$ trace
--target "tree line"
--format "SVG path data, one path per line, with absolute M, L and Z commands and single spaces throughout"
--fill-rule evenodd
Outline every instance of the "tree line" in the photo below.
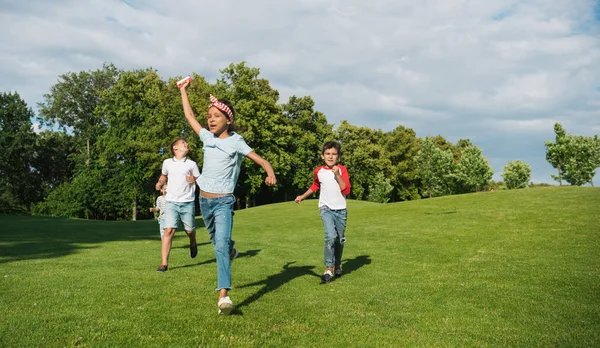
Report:
M 39 122 L 50 129 L 35 134 L 31 122 L 36 116 L 17 93 L 0 93 L 0 146 L 5 150 L 0 153 L 0 212 L 77 217 L 91 219 L 133 219 L 150 217 L 148 210 L 157 194 L 153 187 L 160 173 L 162 161 L 171 156 L 169 146 L 177 137 L 186 137 L 190 145 L 190 157 L 202 166 L 201 143 L 183 117 L 180 95 L 176 83 L 180 76 L 164 80 L 152 68 L 126 71 L 106 63 L 102 69 L 63 74 L 38 105 Z M 238 209 L 263 204 L 291 200 L 309 187 L 313 179 L 312 170 L 321 164 L 320 153 L 323 142 L 334 140 L 342 143 L 341 162 L 349 168 L 352 182 L 352 191 L 349 198 L 383 203 L 480 191 L 501 185 L 491 181 L 493 171 L 482 151 L 468 139 L 461 139 L 455 145 L 441 136 L 418 138 L 412 129 L 400 125 L 389 132 L 351 125 L 343 120 L 335 130 L 322 112 L 317 111 L 311 97 L 291 96 L 286 103 L 279 103 L 279 93 L 260 75 L 260 71 L 241 62 L 224 68 L 214 84 L 195 73 L 188 93 L 191 104 L 201 122 L 209 104 L 209 93 L 231 101 L 236 111 L 236 129 L 253 149 L 271 163 L 278 177 L 278 185 L 270 189 L 263 185 L 264 172 L 244 160 L 235 193 Z M 571 147 L 583 148 L 582 141 L 565 134 L 556 140 L 548 159 L 559 171 L 558 178 L 578 186 L 592 181 L 590 177 L 573 174 L 579 159 L 573 161 Z M 503 176 L 507 188 L 526 187 L 532 170 L 525 162 L 515 161 L 505 165 Z M 597 136 L 590 144 L 598 144 Z

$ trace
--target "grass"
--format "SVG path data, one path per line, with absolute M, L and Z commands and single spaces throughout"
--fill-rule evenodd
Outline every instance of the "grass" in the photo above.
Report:
M 36 217 L 0 216 L 0 346 L 283 346 L 313 347 L 438 346 L 600 346 L 600 188 L 555 187 L 465 195 L 383 205 L 349 200 L 348 240 L 344 256 L 344 276 L 326 285 L 318 284 L 323 268 L 323 231 L 315 200 L 268 205 L 236 212 L 233 234 L 241 253 L 232 266 L 234 290 L 230 293 L 238 309 L 234 316 L 217 316 L 216 263 L 204 228 L 199 228 L 199 256 L 190 260 L 186 235 L 177 231 L 170 260 L 170 270 L 162 275 L 154 271 L 161 261 L 158 225 L 155 221 L 108 222 Z

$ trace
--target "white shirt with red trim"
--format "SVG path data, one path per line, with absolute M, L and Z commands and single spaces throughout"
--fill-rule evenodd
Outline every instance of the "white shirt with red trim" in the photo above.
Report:
M 314 171 L 314 181 L 310 188 L 311 191 L 316 192 L 320 189 L 321 191 L 319 197 L 319 207 L 326 206 L 333 210 L 346 209 L 346 197 L 350 192 L 350 183 L 347 168 L 339 164 L 336 166 L 339 168 L 341 176 L 346 185 L 343 191 L 336 180 L 332 170 L 326 166 L 317 167 Z

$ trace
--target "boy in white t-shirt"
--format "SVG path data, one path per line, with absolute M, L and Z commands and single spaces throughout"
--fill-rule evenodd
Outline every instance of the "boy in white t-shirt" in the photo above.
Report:
M 168 189 L 165 198 L 166 202 L 164 224 L 164 235 L 162 239 L 162 247 L 161 252 L 162 256 L 161 265 L 157 270 L 159 272 L 164 272 L 168 270 L 168 259 L 172 243 L 172 238 L 176 230 L 180 219 L 183 224 L 185 231 L 189 238 L 190 242 L 190 256 L 195 259 L 197 252 L 195 218 L 195 183 L 188 183 L 187 176 L 199 177 L 200 173 L 196 162 L 186 157 L 189 150 L 187 141 L 183 138 L 178 138 L 171 145 L 172 158 L 163 160 L 162 173 L 156 185 L 156 189 L 159 190 L 168 182 Z
M 324 261 L 326 269 L 321 278 L 322 283 L 328 283 L 334 274 L 338 277 L 342 276 L 341 263 L 345 240 L 345 231 L 347 215 L 346 204 L 346 197 L 350 192 L 350 183 L 347 169 L 342 165 L 338 164 L 341 152 L 341 146 L 339 142 L 331 141 L 324 144 L 322 151 L 321 157 L 326 164 L 319 167 L 314 170 L 314 180 L 312 185 L 306 192 L 295 199 L 295 203 L 299 203 L 320 189 L 319 203 L 320 213 L 324 226 L 325 231 L 324 254 Z

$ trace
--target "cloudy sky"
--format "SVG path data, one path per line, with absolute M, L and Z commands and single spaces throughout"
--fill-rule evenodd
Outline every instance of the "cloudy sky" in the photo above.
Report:
M 213 82 L 219 75 L 219 70 L 233 62 L 246 61 L 250 66 L 260 68 L 262 74 L 281 95 L 282 103 L 292 95 L 311 96 L 330 122 L 336 125 L 347 119 L 351 124 L 389 131 L 399 125 L 413 128 L 419 137 L 441 135 L 454 142 L 465 137 L 483 149 L 495 170 L 494 179 L 499 180 L 504 165 L 510 160 L 522 160 L 532 165 L 532 181 L 550 183 L 554 170 L 545 160 L 544 140 L 553 140 L 553 124 L 560 121 L 569 133 L 584 135 L 600 134 L 600 0 L 371 0 L 291 0 L 221 1 L 187 0 L 160 1 L 120 0 L 0 0 L 0 92 L 17 91 L 33 110 L 61 73 L 100 69 L 105 61 L 124 69 L 154 67 L 164 79 L 196 72 Z

